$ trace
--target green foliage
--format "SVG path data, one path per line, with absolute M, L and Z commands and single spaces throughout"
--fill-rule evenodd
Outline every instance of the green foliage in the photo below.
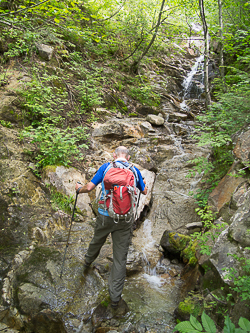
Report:
M 187 332 L 198 333 L 204 332 L 211 333 L 215 333 L 217 332 L 215 323 L 214 322 L 205 312 L 203 312 L 201 318 L 202 324 L 200 324 L 198 320 L 193 316 L 191 315 L 189 321 L 184 321 L 179 323 L 175 326 L 175 330 L 180 332 L 183 333 L 189 333 Z M 225 333 L 245 333 L 250 331 L 250 322 L 248 319 L 240 317 L 238 324 L 241 328 L 235 328 L 235 326 L 232 322 L 228 315 L 227 315 L 225 319 L 223 331 Z
M 200 216 L 203 223 L 203 227 L 204 231 L 202 232 L 197 232 L 192 234 L 192 237 L 197 240 L 198 243 L 200 248 L 201 254 L 203 254 L 210 255 L 211 253 L 212 247 L 213 247 L 216 240 L 219 236 L 222 230 L 224 230 L 227 225 L 226 223 L 215 224 L 214 221 L 216 217 L 216 214 L 214 214 L 209 206 L 205 206 L 202 208 L 196 208 L 196 213 Z
M 67 128 L 63 130 L 56 127 L 46 124 L 35 129 L 31 127 L 28 128 L 22 132 L 22 137 L 26 137 L 30 138 L 32 143 L 35 143 L 36 149 L 36 160 L 38 161 L 36 165 L 37 168 L 44 167 L 48 165 L 62 165 L 66 166 L 70 165 L 72 156 L 79 160 L 83 160 L 83 155 L 80 151 L 80 148 L 87 148 L 86 144 L 82 144 L 77 147 L 77 143 L 82 140 L 85 140 L 87 136 L 85 132 L 85 128 L 77 127 L 73 129 Z
M 79 83 L 77 87 L 76 85 L 76 90 L 78 91 L 80 99 L 81 111 L 83 113 L 92 109 L 95 108 L 102 103 L 100 84 L 100 81 L 101 77 L 99 73 L 88 73 L 88 71 L 82 69 L 81 77 L 83 75 L 83 79 L 79 81 Z
M 35 70 L 32 81 L 26 83 L 25 89 L 20 90 L 19 93 L 22 98 L 22 104 L 24 112 L 24 116 L 30 121 L 33 126 L 41 125 L 41 123 L 53 123 L 58 125 L 63 122 L 64 118 L 60 115 L 64 113 L 65 107 L 68 103 L 67 98 L 67 92 L 61 78 L 57 75 L 49 75 L 46 73 L 41 77 L 37 76 L 36 71 L 38 69 L 33 69 Z
M 11 124 L 11 122 L 3 120 L 0 120 L 0 124 L 4 127 L 11 128 L 14 126 Z
M 147 83 L 139 83 L 138 86 L 132 86 L 127 93 L 128 93 L 128 95 L 137 100 L 143 105 L 158 106 L 160 102 L 160 98 L 153 90 L 153 86 Z
M 241 300 L 250 300 L 250 295 L 249 291 L 250 287 L 250 259 L 247 259 L 236 254 L 232 255 L 233 254 L 228 254 L 231 256 L 237 261 L 239 266 L 240 266 L 240 270 L 239 271 L 234 268 L 235 267 L 226 268 L 224 269 L 227 273 L 225 277 L 226 278 L 232 281 L 233 281 L 233 287 L 230 287 L 230 289 L 238 294 Z M 245 250 L 249 250 L 250 248 L 245 248 Z
M 50 192 L 52 204 L 52 208 L 55 210 L 61 209 L 62 210 L 69 214 L 71 213 L 72 209 L 72 205 L 73 205 L 75 200 L 73 197 L 73 196 L 68 197 L 59 192 L 52 187 L 50 187 Z

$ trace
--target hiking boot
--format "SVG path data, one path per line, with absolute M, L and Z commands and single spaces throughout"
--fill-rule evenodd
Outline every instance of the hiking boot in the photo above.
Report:
M 83 275 L 87 274 L 91 267 L 91 263 L 87 263 L 86 260 L 83 265 Z
M 111 301 L 111 307 L 115 309 L 116 308 L 118 307 L 119 301 L 114 302 L 116 301 Z
M 111 306 L 114 310 L 115 309 L 118 307 L 120 301 L 121 301 L 121 297 L 120 300 L 117 301 L 111 301 Z

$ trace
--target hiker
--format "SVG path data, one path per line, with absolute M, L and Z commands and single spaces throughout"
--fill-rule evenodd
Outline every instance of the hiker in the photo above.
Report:
M 147 188 L 139 170 L 128 162 L 130 158 L 128 149 L 123 146 L 116 148 L 113 154 L 114 162 L 104 164 L 100 167 L 95 175 L 90 182 L 83 186 L 78 183 L 75 186 L 77 193 L 87 193 L 93 190 L 98 184 L 102 183 L 102 189 L 99 203 L 95 229 L 93 238 L 89 245 L 88 251 L 85 256 L 84 269 L 85 274 L 88 270 L 92 262 L 96 259 L 100 252 L 101 248 L 105 242 L 108 235 L 111 233 L 113 244 L 113 263 L 108 281 L 111 304 L 113 308 L 117 307 L 121 297 L 126 274 L 126 263 L 128 250 L 132 233 L 132 226 L 134 219 L 134 206 L 135 202 L 130 202 L 131 210 L 124 215 L 117 214 L 117 210 L 125 209 L 119 201 L 119 195 L 128 195 L 126 188 L 131 188 L 129 198 L 134 196 L 134 192 L 135 188 L 131 186 L 115 186 L 118 184 L 112 184 L 112 188 L 108 191 L 103 182 L 107 183 L 107 179 L 110 180 L 112 176 L 122 178 L 121 173 L 127 173 L 135 182 L 135 186 L 140 190 L 142 194 L 147 195 Z M 119 194 L 118 199 L 119 207 L 115 208 L 115 194 L 117 190 Z M 110 201 L 113 194 L 113 202 Z M 109 194 L 108 198 L 105 194 Z M 107 208 L 109 204 L 109 209 Z

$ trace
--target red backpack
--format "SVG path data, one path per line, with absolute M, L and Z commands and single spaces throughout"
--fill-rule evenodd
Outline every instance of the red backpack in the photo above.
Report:
M 121 218 L 125 219 L 128 222 L 130 222 L 134 215 L 135 208 L 136 202 L 136 187 L 135 176 L 132 170 L 130 170 L 134 167 L 130 164 L 129 166 L 124 166 L 124 164 L 114 162 L 108 166 L 104 173 L 104 177 L 103 181 L 105 192 L 109 191 L 104 197 L 104 201 L 100 201 L 99 203 L 104 205 L 104 209 L 107 209 L 110 217 L 118 220 Z

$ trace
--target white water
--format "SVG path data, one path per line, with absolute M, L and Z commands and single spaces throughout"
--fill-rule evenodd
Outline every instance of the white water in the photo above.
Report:
M 137 231 L 133 243 L 139 247 L 136 249 L 142 253 L 144 265 L 144 272 L 128 277 L 124 291 L 124 298 L 134 314 L 133 320 L 129 319 L 132 322 L 142 322 L 150 329 L 149 331 L 160 333 L 172 333 L 175 323 L 173 313 L 179 302 L 182 282 L 178 277 L 172 277 L 169 273 L 173 267 L 171 264 L 168 266 L 161 266 L 159 261 L 161 254 L 157 246 L 157 242 L 159 242 L 159 235 L 152 232 L 153 226 L 153 222 L 147 218 L 141 227 Z M 156 273 L 161 268 L 161 275 Z
M 204 60 L 204 55 L 200 55 L 202 56 L 198 57 L 194 65 L 191 70 L 188 74 L 186 78 L 184 80 L 182 84 L 184 89 L 183 100 L 183 101 L 180 105 L 181 108 L 186 111 L 189 111 L 189 107 L 186 105 L 186 101 L 185 98 L 187 97 L 192 80 L 197 71 L 201 69 L 203 65 L 202 64 Z M 202 83 L 203 81 L 203 76 L 202 78 Z
M 164 280 L 161 276 L 157 275 L 156 270 L 157 265 L 159 265 L 159 261 L 156 266 L 151 265 L 149 257 L 152 252 L 154 253 L 156 249 L 155 245 L 156 241 L 154 239 L 152 235 L 152 222 L 148 219 L 146 219 L 143 224 L 143 231 L 145 244 L 143 248 L 142 247 L 143 258 L 145 263 L 143 276 L 147 281 L 148 282 L 150 287 L 158 289 L 163 286 L 165 282 Z

